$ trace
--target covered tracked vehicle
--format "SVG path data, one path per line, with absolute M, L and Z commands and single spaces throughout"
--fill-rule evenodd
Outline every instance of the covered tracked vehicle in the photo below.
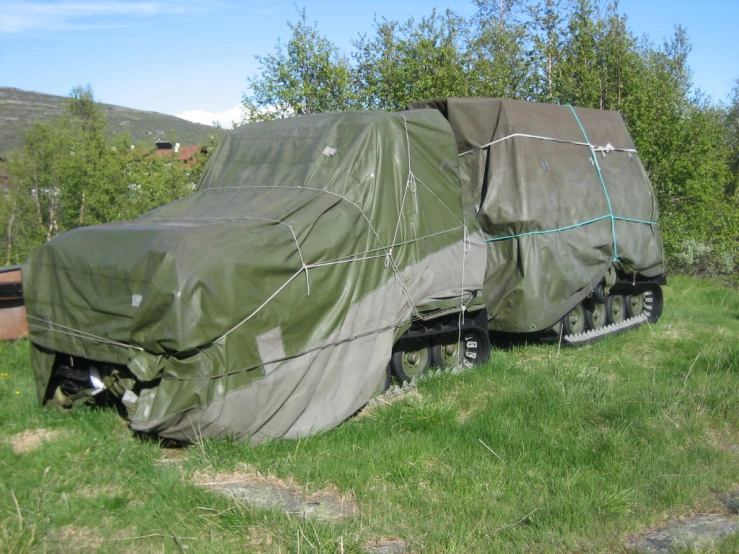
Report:
M 658 210 L 654 192 L 622 118 L 618 112 L 488 98 L 448 98 L 409 103 L 408 110 L 436 109 L 448 119 L 455 134 L 459 155 L 464 204 L 474 210 L 488 244 L 484 294 L 491 331 L 509 333 L 533 333 L 541 337 L 558 337 L 573 344 L 582 344 L 609 333 L 656 320 L 662 315 L 662 285 L 666 283 L 662 238 L 657 224 Z
M 442 361 L 483 361 L 490 353 L 481 291 L 486 257 L 485 242 L 473 215 L 463 210 L 454 137 L 446 120 L 435 109 L 401 113 L 361 112 L 317 115 L 243 126 L 232 131 L 213 154 L 196 193 L 132 220 L 73 230 L 41 246 L 23 265 L 23 282 L 31 338 L 32 360 L 40 399 L 68 406 L 102 397 L 121 399 L 135 430 L 176 439 L 233 437 L 255 443 L 270 437 L 298 437 L 334 427 L 364 405 L 387 381 L 389 364 L 400 379 L 410 379 L 426 368 L 432 354 Z
M 410 381 L 432 366 L 447 367 L 485 361 L 491 352 L 487 330 L 561 339 L 577 345 L 660 317 L 665 273 L 656 199 L 620 113 L 496 99 L 439 99 L 413 103 L 405 113 L 360 112 L 317 115 L 243 126 L 231 132 L 211 157 L 196 193 L 130 221 L 78 229 L 57 237 L 34 252 L 23 266 L 23 283 L 39 399 L 67 406 L 105 397 L 122 401 L 135 430 L 183 440 L 230 436 L 255 443 L 270 437 L 299 437 L 336 426 L 387 386 L 391 372 L 400 381 Z

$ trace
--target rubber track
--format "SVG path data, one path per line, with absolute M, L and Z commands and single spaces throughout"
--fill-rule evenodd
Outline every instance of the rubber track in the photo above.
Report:
M 418 378 L 414 379 L 410 382 L 405 382 L 401 385 L 394 384 L 382 394 L 374 397 L 367 403 L 366 408 L 383 405 L 400 396 L 404 395 L 413 390 L 417 389 L 418 382 L 435 378 L 443 374 L 456 375 L 474 368 L 459 364 L 449 370 L 431 369 Z M 586 345 L 608 335 L 617 334 L 626 330 L 640 326 L 648 321 L 648 315 L 641 314 L 621 322 L 605 326 L 597 330 L 593 330 L 573 335 L 564 336 L 562 341 L 575 346 Z
M 632 328 L 640 326 L 648 321 L 648 316 L 641 314 L 640 315 L 627 319 L 619 323 L 608 325 L 596 330 L 591 330 L 581 333 L 573 335 L 567 335 L 563 337 L 563 341 L 573 345 L 584 345 L 599 339 L 604 336 L 616 334 Z
M 366 404 L 366 408 L 377 406 L 389 403 L 394 398 L 404 395 L 417 388 L 419 382 L 435 378 L 443 374 L 447 374 L 456 375 L 474 368 L 474 366 L 470 367 L 459 364 L 449 370 L 435 369 L 430 369 L 418 378 L 415 378 L 409 382 L 405 382 L 401 385 L 394 384 L 386 391 L 382 394 L 374 397 Z

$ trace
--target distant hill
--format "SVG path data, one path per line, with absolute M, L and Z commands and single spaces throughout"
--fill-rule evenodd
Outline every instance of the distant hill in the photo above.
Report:
M 212 133 L 213 127 L 187 121 L 174 116 L 104 104 L 100 104 L 106 112 L 109 132 L 113 134 L 127 131 L 134 142 L 144 141 L 153 143 L 156 139 L 169 140 L 174 129 L 177 141 L 183 145 L 196 145 L 204 143 Z M 23 143 L 21 132 L 36 121 L 52 119 L 63 113 L 68 97 L 58 96 L 4 87 L 0 87 L 0 156 L 20 148 Z

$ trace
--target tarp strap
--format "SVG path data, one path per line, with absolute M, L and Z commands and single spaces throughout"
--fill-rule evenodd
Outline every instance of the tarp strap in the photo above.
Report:
M 611 228 L 614 254 L 613 263 L 619 260 L 614 216 L 611 202 L 601 169 L 596 156 L 594 147 L 590 142 L 584 127 L 576 113 L 575 108 L 571 105 L 567 105 L 572 112 L 582 132 L 586 142 L 591 151 L 591 155 L 598 173 L 599 179 L 603 189 L 607 202 L 608 210 L 611 223 Z

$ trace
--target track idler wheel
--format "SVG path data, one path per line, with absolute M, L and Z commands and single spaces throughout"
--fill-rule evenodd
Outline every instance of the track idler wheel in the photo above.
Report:
M 491 351 L 491 345 L 487 331 L 476 328 L 462 330 L 462 334 L 452 338 L 452 342 L 447 338 L 446 342 L 442 339 L 432 347 L 432 365 L 442 369 L 449 369 L 459 365 L 466 367 L 483 364 L 489 360 Z
M 630 295 L 626 297 L 626 306 L 629 317 L 633 317 L 642 314 L 646 315 L 649 323 L 656 323 L 661 316 L 663 308 L 663 296 L 661 287 L 654 286 L 642 293 L 637 295 Z
M 390 367 L 393 375 L 401 382 L 410 382 L 414 379 L 419 377 L 425 373 L 431 365 L 431 348 L 428 346 L 413 346 L 409 344 L 405 345 L 397 345 L 393 352 L 390 363 Z

